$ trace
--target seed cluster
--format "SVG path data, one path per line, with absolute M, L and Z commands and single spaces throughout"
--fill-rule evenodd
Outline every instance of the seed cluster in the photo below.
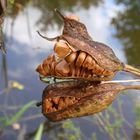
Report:
M 43 112 L 46 113 L 50 113 L 58 111 L 63 109 L 67 107 L 76 103 L 77 101 L 78 103 L 78 98 L 72 97 L 55 97 L 51 98 L 47 98 L 43 100 L 43 107 L 44 105 Z
M 91 56 L 85 52 L 80 50 L 77 50 L 71 46 L 67 43 L 61 42 L 57 42 L 55 45 L 54 50 L 55 54 L 50 55 L 48 58 L 43 61 L 43 63 L 38 66 L 37 70 L 40 74 L 44 76 L 47 76 L 64 77 L 79 78 L 92 79 L 98 76 L 98 77 L 103 78 L 108 76 L 113 75 L 113 72 L 108 70 L 106 70 L 97 64 L 97 63 L 92 56 Z

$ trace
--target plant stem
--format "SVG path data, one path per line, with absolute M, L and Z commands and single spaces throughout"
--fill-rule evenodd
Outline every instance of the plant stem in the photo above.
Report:
M 53 41 L 58 39 L 59 37 L 60 36 L 53 37 L 55 38 L 50 38 L 42 35 L 38 30 L 37 32 L 39 35 L 40 36 L 45 39 L 49 41 Z
M 133 79 L 131 80 L 118 80 L 108 81 L 104 81 L 100 82 L 103 84 L 108 83 L 112 84 L 110 83 L 122 83 L 135 82 L 140 82 L 140 79 Z
M 65 18 L 63 14 L 62 16 L 62 14 L 57 8 L 53 10 L 64 20 Z
M 125 85 L 125 90 L 130 89 L 131 89 L 134 90 L 132 89 L 139 90 L 140 90 L 140 85 L 127 85 L 126 87 Z
M 140 76 L 140 70 L 129 65 L 125 64 L 124 71 L 129 72 L 136 75 Z

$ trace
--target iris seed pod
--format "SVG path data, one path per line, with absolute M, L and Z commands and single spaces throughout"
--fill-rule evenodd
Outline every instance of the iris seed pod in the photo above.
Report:
M 82 55 L 82 59 L 78 57 L 80 56 L 76 54 L 77 58 L 74 59 L 75 56 L 71 58 L 70 57 L 68 62 L 67 59 L 64 59 L 60 61 L 57 61 L 57 57 L 55 60 L 55 55 L 51 55 L 46 59 L 43 62 L 43 63 L 38 66 L 36 70 L 37 71 L 39 72 L 41 76 L 41 80 L 43 81 L 43 78 L 50 77 L 54 77 L 58 79 L 79 79 L 89 81 L 101 81 L 104 77 L 104 80 L 107 80 L 112 78 L 113 73 L 109 71 L 107 71 L 98 66 L 94 61 L 94 66 L 94 67 L 87 63 L 85 65 L 84 62 L 88 59 L 84 58 L 84 60 Z M 80 54 L 83 55 L 83 53 Z M 91 60 L 93 61 L 95 60 Z M 111 77 L 109 76 L 111 75 Z M 92 63 L 93 65 L 93 62 Z
M 121 91 L 129 89 L 140 89 L 140 86 L 124 86 L 120 84 L 114 83 L 105 83 L 97 84 L 89 82 L 74 81 L 71 81 L 67 82 L 63 82 L 52 84 L 46 87 L 43 92 L 41 105 L 42 103 L 42 111 L 43 115 L 47 117 L 49 120 L 54 121 L 59 121 L 70 118 L 80 117 L 95 114 L 102 111 L 108 107 L 117 97 Z
M 140 70 L 128 65 L 122 63 L 116 56 L 112 49 L 108 46 L 104 44 L 99 42 L 93 41 L 88 32 L 85 25 L 78 20 L 77 18 L 65 17 L 56 9 L 55 11 L 60 15 L 64 22 L 64 26 L 63 30 L 62 35 L 52 38 L 50 38 L 43 36 L 38 32 L 40 36 L 50 41 L 57 40 L 57 44 L 60 41 L 64 41 L 67 43 L 63 45 L 66 47 L 64 47 L 60 45 L 55 45 L 55 50 L 54 50 L 58 56 L 58 59 L 63 61 L 65 58 L 65 60 L 68 64 L 79 72 L 80 70 L 80 73 L 87 71 L 88 75 L 87 76 L 83 76 L 81 77 L 87 80 L 91 80 L 92 76 L 92 81 L 100 81 L 111 80 L 118 71 L 124 71 L 132 73 L 136 75 L 140 76 Z M 69 79 L 73 77 L 70 76 L 73 74 L 66 74 L 64 75 L 49 75 L 61 78 L 66 78 L 67 75 Z M 80 75 L 76 73 L 74 76 L 74 78 L 82 78 L 78 76 Z M 60 47 L 61 48 L 65 50 L 66 51 L 61 51 Z M 38 68 L 37 67 L 37 71 L 41 74 Z M 93 78 L 93 72 L 95 76 Z M 72 71 L 76 71 L 74 70 L 69 70 Z M 78 75 L 77 77 L 75 75 Z M 90 78 L 86 78 L 89 77 L 91 77 Z

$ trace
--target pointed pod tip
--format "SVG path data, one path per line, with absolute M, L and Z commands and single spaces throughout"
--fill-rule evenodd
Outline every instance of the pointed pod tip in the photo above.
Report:
M 65 19 L 64 15 L 56 8 L 53 10 L 63 19 Z

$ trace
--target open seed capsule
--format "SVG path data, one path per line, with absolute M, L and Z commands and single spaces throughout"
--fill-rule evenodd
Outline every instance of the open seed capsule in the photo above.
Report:
M 92 115 L 102 111 L 108 107 L 116 98 L 120 92 L 121 91 L 129 89 L 140 89 L 140 86 L 124 86 L 116 83 L 96 84 L 87 82 L 75 81 L 76 82 L 73 81 L 69 82 L 64 82 L 52 84 L 46 87 L 43 92 L 42 99 L 42 113 L 48 118 L 52 121 L 59 121 L 70 118 L 86 116 L 88 115 Z M 58 99 L 57 103 L 54 100 Z M 54 111 L 53 107 L 54 108 L 56 109 Z M 48 101 L 49 99 L 49 103 L 48 105 Z
M 43 36 L 39 33 L 42 37 L 50 41 L 57 39 L 58 42 L 56 43 L 54 51 L 55 51 L 58 56 L 63 61 L 61 58 L 64 58 L 67 63 L 69 63 L 70 67 L 76 68 L 73 70 L 71 69 L 69 73 L 59 76 L 55 73 L 52 75 L 49 73 L 50 76 L 53 76 L 61 78 L 66 78 L 66 76 L 68 76 L 67 78 L 81 78 L 87 80 L 100 81 L 109 80 L 113 79 L 114 75 L 119 71 L 126 71 L 134 74 L 140 76 L 140 70 L 136 69 L 131 66 L 123 64 L 116 56 L 112 49 L 108 46 L 102 43 L 94 41 L 89 35 L 85 25 L 75 18 L 68 17 L 64 17 L 57 9 L 56 12 L 61 16 L 64 21 L 64 26 L 63 30 L 62 35 L 58 36 L 54 38 L 48 38 Z M 60 43 L 58 41 L 62 40 L 66 42 L 66 44 Z M 43 74 L 45 72 L 43 72 L 38 69 L 38 72 Z M 80 73 L 84 73 L 83 75 Z

